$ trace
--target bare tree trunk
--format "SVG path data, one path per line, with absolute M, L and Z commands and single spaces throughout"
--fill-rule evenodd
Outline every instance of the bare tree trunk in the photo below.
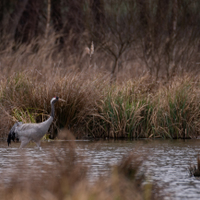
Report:
M 104 24 L 104 1 L 102 0 L 90 0 L 90 4 L 92 11 L 95 25 L 99 26 Z
M 1 0 L 0 3 L 0 37 L 2 37 L 3 31 L 3 25 L 2 27 L 3 23 L 4 15 L 5 4 L 5 0 Z
M 61 0 L 52 0 L 52 4 L 51 15 L 53 21 L 54 29 L 56 33 L 61 34 L 61 32 L 63 29 L 63 25 L 61 11 Z M 56 43 L 57 42 L 61 44 L 64 44 L 64 39 L 62 35 L 57 39 Z
M 169 9 L 169 1 L 171 0 L 158 0 L 157 10 L 156 14 L 156 18 L 154 30 L 155 34 L 155 48 L 157 48 L 160 44 L 159 45 L 160 41 L 156 39 L 158 38 L 156 37 L 159 37 L 161 33 L 162 34 L 166 32 L 168 25 L 168 19 L 167 17 Z
M 47 42 L 48 38 L 49 31 L 50 25 L 50 21 L 51 13 L 50 15 L 51 11 L 51 0 L 48 0 L 47 5 L 47 13 L 46 22 L 45 37 L 45 44 Z
M 177 22 L 178 6 L 178 0 L 173 0 L 172 17 L 171 31 L 170 40 L 170 53 L 169 51 L 170 55 L 169 68 L 169 76 L 172 76 L 174 75 L 176 67 L 175 56 L 175 43 L 177 32 Z M 171 77 L 167 77 L 169 78 Z
M 85 26 L 84 16 L 83 7 L 84 0 L 76 0 L 70 1 L 72 0 L 66 0 L 67 8 L 65 24 L 64 30 L 65 34 L 68 38 L 71 37 L 70 40 L 70 46 L 71 46 L 70 50 L 76 52 L 79 44 L 78 42 L 78 38 L 77 36 L 83 33 Z
M 83 10 L 82 12 L 83 6 L 83 0 L 76 0 L 70 1 L 72 0 L 67 0 L 68 9 L 67 14 L 67 23 L 65 29 L 66 33 L 69 33 L 72 29 L 72 32 L 77 33 L 81 33 L 84 27 L 83 22 Z
M 13 42 L 14 40 L 16 30 L 21 17 L 23 12 L 24 12 L 26 6 L 28 2 L 28 0 L 18 0 L 16 4 L 15 8 L 10 16 L 9 23 L 7 28 L 7 32 L 6 30 L 8 37 L 9 35 L 9 42 Z
M 17 30 L 15 36 L 15 40 L 18 41 L 18 40 L 22 42 L 23 43 L 29 43 L 37 34 L 38 27 L 37 29 L 38 24 L 39 8 L 39 6 L 40 0 L 29 0 L 23 13 L 18 24 Z
M 150 10 L 149 6 L 150 2 L 148 1 L 142 0 L 138 0 L 139 11 L 140 27 L 141 25 L 140 29 L 142 30 L 141 36 L 142 40 L 143 56 L 146 67 L 151 75 L 153 75 L 153 67 L 151 62 L 153 54 L 153 28 L 151 23 Z
M 113 65 L 111 72 L 110 84 L 113 84 L 111 83 L 116 82 L 117 75 L 116 74 L 116 70 L 118 67 L 118 58 L 116 58 Z

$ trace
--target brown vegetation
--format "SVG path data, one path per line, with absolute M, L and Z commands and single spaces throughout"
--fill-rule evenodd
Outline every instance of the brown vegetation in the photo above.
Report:
M 66 100 L 66 104 L 63 103 L 56 105 L 56 116 L 47 136 L 52 139 L 58 136 L 65 138 L 70 132 L 71 138 L 91 137 L 96 138 L 139 138 L 143 137 L 150 138 L 197 138 L 200 133 L 200 117 L 199 96 L 200 92 L 199 75 L 199 41 L 200 37 L 199 26 L 200 16 L 199 12 L 200 4 L 198 0 L 172 1 L 157 0 L 153 1 L 120 1 L 104 1 L 100 0 L 86 1 L 82 0 L 66 1 L 62 0 L 56 1 L 23 0 L 19 1 L 4 0 L 0 2 L 0 71 L 0 137 L 5 139 L 11 127 L 15 121 L 32 122 L 40 122 L 46 119 L 50 111 L 50 99 L 56 95 Z M 0 195 L 2 199 L 26 199 L 30 198 L 39 199 L 45 198 L 52 199 L 91 199 L 133 199 L 156 199 L 155 184 L 142 184 L 147 179 L 136 176 L 141 163 L 133 162 L 134 158 L 130 156 L 115 167 L 110 177 L 101 179 L 91 186 L 86 178 L 87 169 L 75 164 L 74 150 L 72 149 L 69 154 L 65 151 L 64 160 L 58 160 L 60 168 L 53 172 L 49 169 L 51 176 L 44 174 L 40 176 L 40 181 L 34 180 L 32 171 L 28 180 L 20 183 L 16 182 L 15 176 L 9 187 L 1 186 Z M 91 44 L 94 44 L 94 53 L 92 54 Z M 59 131 L 67 129 L 71 131 Z M 25 168 L 19 168 L 22 172 Z
M 146 71 L 157 79 L 164 77 L 169 80 L 176 74 L 184 73 L 186 71 L 194 71 L 198 70 L 199 56 L 199 40 L 200 36 L 199 25 L 200 16 L 199 12 L 200 4 L 198 0 L 170 1 L 157 0 L 149 1 L 134 0 L 134 1 L 124 0 L 110 1 L 96 0 L 87 1 L 81 0 L 68 1 L 66 0 L 50 0 L 46 1 L 30 0 L 12 1 L 14 0 L 2 0 L 0 4 L 0 26 L 1 54 L 6 51 L 8 47 L 17 51 L 19 46 L 32 44 L 31 52 L 29 49 L 29 54 L 40 50 L 40 56 L 49 56 L 53 54 L 52 49 L 57 50 L 54 55 L 59 52 L 60 56 L 66 58 L 64 67 L 77 64 L 82 70 L 85 66 L 79 58 L 83 51 L 83 45 L 89 45 L 93 40 L 96 50 L 102 53 L 96 55 L 99 59 L 93 59 L 93 67 L 106 69 L 110 74 L 111 83 L 117 79 L 119 72 L 126 74 Z M 48 47 L 48 53 L 43 51 L 45 46 Z M 51 41 L 51 48 L 46 44 Z M 52 35 L 57 37 L 52 39 Z M 45 62 L 46 66 L 50 64 Z
M 93 72 L 89 69 L 82 72 L 69 71 L 60 67 L 38 70 L 32 67 L 30 63 L 29 70 L 25 70 L 12 74 L 6 78 L 2 76 L 1 83 L 0 94 L 1 118 L 0 122 L 1 132 L 1 137 L 6 138 L 9 130 L 15 121 L 30 122 L 40 122 L 45 120 L 48 116 L 50 112 L 50 99 L 56 95 L 66 100 L 66 103 L 61 103 L 56 106 L 56 117 L 50 129 L 50 138 L 57 136 L 58 131 L 64 128 L 72 131 L 77 138 L 89 137 L 100 138 L 98 137 L 123 138 L 139 138 L 143 137 L 150 138 L 155 138 L 159 137 L 166 138 L 195 138 L 199 136 L 200 130 L 199 95 L 200 93 L 199 76 L 194 78 L 190 75 L 180 76 L 175 76 L 173 80 L 168 83 L 152 79 L 152 76 L 147 75 L 110 85 L 106 74 L 101 71 Z
M 200 18 L 198 10 L 200 3 L 196 1 L 153 1 L 103 1 L 99 0 L 87 1 L 40 1 L 25 0 L 21 1 L 6 1 L 2 0 L 0 10 L 0 22 L 3 28 L 0 37 L 1 41 L 0 52 L 0 78 L 1 82 L 0 89 L 0 106 L 2 111 L 0 115 L 0 123 L 1 137 L 6 138 L 9 129 L 16 120 L 27 122 L 39 122 L 46 119 L 50 111 L 49 100 L 56 95 L 63 98 L 68 102 L 56 106 L 56 118 L 50 130 L 50 138 L 54 138 L 59 130 L 63 128 L 68 128 L 79 138 L 84 136 L 97 137 L 111 137 L 118 138 L 123 137 L 138 138 L 142 137 L 185 138 L 191 138 L 199 136 L 199 58 L 199 29 L 197 25 Z

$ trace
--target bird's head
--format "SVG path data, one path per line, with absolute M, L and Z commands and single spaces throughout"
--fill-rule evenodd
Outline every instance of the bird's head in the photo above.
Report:
M 50 102 L 52 104 L 53 104 L 58 101 L 62 101 L 66 102 L 66 101 L 56 96 L 52 98 Z

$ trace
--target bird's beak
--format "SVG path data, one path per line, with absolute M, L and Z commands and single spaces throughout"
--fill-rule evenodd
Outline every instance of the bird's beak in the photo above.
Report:
M 59 101 L 67 102 L 65 101 L 67 100 L 64 100 L 60 98 L 59 97 Z

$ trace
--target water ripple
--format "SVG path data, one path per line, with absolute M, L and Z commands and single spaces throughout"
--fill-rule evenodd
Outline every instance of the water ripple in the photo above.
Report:
M 198 199 L 200 194 L 200 179 L 189 176 L 188 168 L 190 164 L 197 165 L 197 157 L 200 151 L 200 140 L 185 140 L 187 141 L 179 140 L 175 141 L 165 140 L 157 140 L 153 141 L 143 140 L 137 141 L 106 141 L 102 142 L 80 141 L 76 141 L 76 152 L 78 156 L 85 159 L 78 161 L 87 166 L 89 170 L 89 179 L 94 180 L 100 176 L 110 173 L 111 167 L 120 161 L 125 154 L 126 156 L 129 152 L 133 152 L 144 159 L 143 166 L 146 170 L 147 175 L 152 180 L 157 182 L 164 188 L 164 192 L 171 195 L 171 199 Z M 28 170 L 37 170 L 41 173 L 46 173 L 44 168 L 37 163 L 44 163 L 45 165 L 53 168 L 55 164 L 50 158 L 52 157 L 52 148 L 56 155 L 60 156 L 65 149 L 68 148 L 68 142 L 62 141 L 58 146 L 56 142 L 48 142 L 42 143 L 42 149 L 40 150 L 31 145 L 22 150 L 18 149 L 19 144 L 13 143 L 8 149 L 5 143 L 0 143 L 0 171 L 1 181 L 4 183 L 8 183 L 13 174 L 19 173 L 15 176 L 19 177 L 21 167 L 25 167 L 23 173 L 28 175 Z

